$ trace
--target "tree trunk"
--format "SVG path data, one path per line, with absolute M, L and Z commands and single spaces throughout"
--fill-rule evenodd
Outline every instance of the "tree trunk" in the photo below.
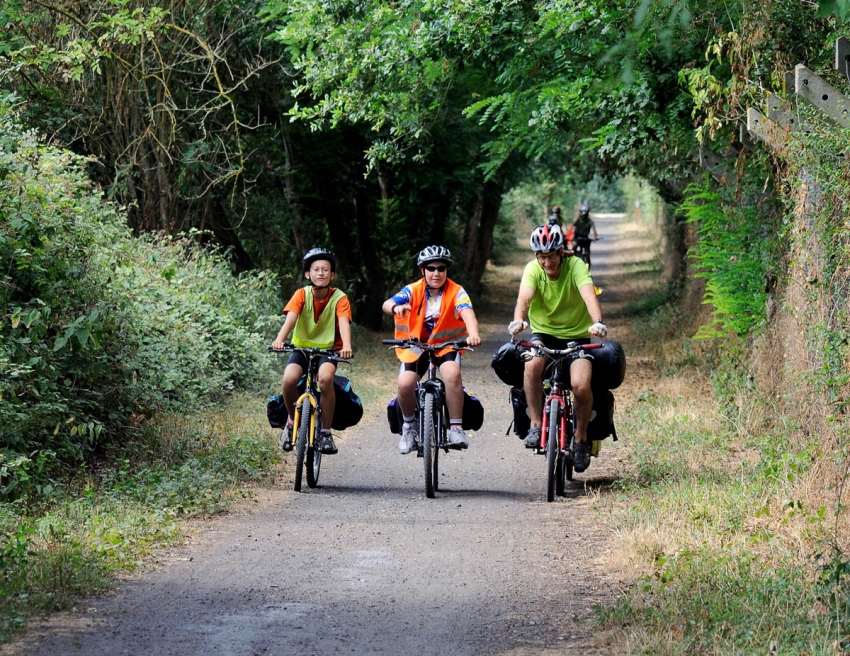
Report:
M 365 279 L 355 286 L 357 293 L 355 317 L 360 323 L 373 330 L 380 330 L 383 319 L 383 313 L 381 307 L 384 300 L 386 283 L 380 256 L 374 240 L 375 228 L 374 214 L 369 203 L 367 189 L 360 187 L 354 200 L 356 222 L 362 260 L 362 268 L 365 272 Z
M 489 181 L 484 183 L 475 200 L 467 222 L 464 241 L 466 248 L 461 268 L 466 284 L 473 292 L 478 290 L 489 258 L 492 252 L 494 231 L 497 221 L 502 200 L 502 181 Z

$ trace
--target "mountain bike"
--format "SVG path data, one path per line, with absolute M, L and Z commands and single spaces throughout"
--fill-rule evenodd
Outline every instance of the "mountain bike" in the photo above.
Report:
M 583 260 L 589 269 L 591 265 L 590 252 L 590 246 L 591 242 L 600 240 L 598 238 L 594 240 L 588 237 L 575 237 L 573 240 L 573 254 Z
M 320 359 L 326 357 L 336 363 L 346 363 L 350 361 L 341 359 L 334 350 L 287 345 L 282 349 L 268 348 L 271 352 L 282 353 L 301 352 L 308 361 L 305 390 L 296 401 L 293 422 L 293 432 L 291 438 L 294 442 L 296 461 L 294 491 L 300 492 L 304 468 L 306 460 L 307 483 L 310 488 L 315 488 L 318 482 L 321 465 L 322 453 L 317 443 L 322 425 L 321 416 L 320 393 L 318 386 L 318 371 Z
M 568 356 L 602 347 L 601 343 L 580 344 L 576 342 L 569 342 L 564 349 L 550 349 L 538 343 L 523 341 L 518 343 L 521 347 L 530 351 L 538 357 L 547 357 L 550 361 L 544 373 L 543 386 L 545 396 L 542 420 L 540 446 L 535 452 L 546 456 L 547 466 L 547 501 L 552 502 L 556 496 L 563 496 L 565 489 L 565 481 L 573 479 L 573 450 L 575 438 L 575 415 L 573 394 L 569 381 Z
M 382 343 L 394 348 L 417 349 L 428 354 L 428 364 L 427 379 L 418 384 L 416 391 L 419 434 L 419 441 L 417 445 L 417 456 L 424 459 L 425 489 L 427 498 L 434 498 L 439 486 L 438 478 L 439 470 L 439 449 L 442 448 L 447 454 L 450 449 L 464 448 L 449 443 L 447 434 L 449 422 L 448 407 L 446 401 L 445 384 L 438 376 L 437 357 L 435 352 L 447 348 L 457 350 L 470 350 L 465 339 L 450 341 L 434 345 L 421 342 L 416 339 L 385 339 Z

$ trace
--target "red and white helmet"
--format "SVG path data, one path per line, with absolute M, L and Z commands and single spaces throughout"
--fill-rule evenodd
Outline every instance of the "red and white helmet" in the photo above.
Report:
M 531 233 L 530 242 L 530 247 L 533 252 L 546 252 L 558 250 L 565 246 L 565 241 L 563 233 L 559 225 L 555 224 L 537 226 Z

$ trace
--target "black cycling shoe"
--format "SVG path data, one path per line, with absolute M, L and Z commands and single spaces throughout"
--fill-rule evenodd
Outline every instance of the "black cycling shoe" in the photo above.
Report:
M 282 432 L 280 437 L 282 450 L 285 452 L 290 452 L 293 450 L 294 446 L 292 442 L 292 426 L 288 424 Z
M 338 450 L 334 443 L 331 433 L 327 433 L 322 436 L 322 439 L 320 445 L 320 450 L 322 454 L 329 455 L 337 454 Z
M 587 440 L 579 442 L 575 442 L 573 452 L 573 467 L 575 472 L 580 473 L 585 471 L 589 467 L 591 458 L 590 451 L 590 446 Z

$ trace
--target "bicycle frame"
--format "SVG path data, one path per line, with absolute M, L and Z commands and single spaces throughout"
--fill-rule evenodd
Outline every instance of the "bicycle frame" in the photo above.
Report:
M 414 339 L 399 340 L 381 340 L 392 348 L 419 348 L 428 355 L 428 365 L 427 380 L 417 384 L 416 396 L 419 434 L 419 442 L 417 446 L 417 455 L 423 458 L 425 469 L 425 486 L 427 498 L 434 498 L 439 486 L 439 452 L 440 448 L 448 452 L 451 447 L 448 442 L 447 431 L 448 409 L 444 381 L 438 377 L 436 352 L 445 348 L 460 350 L 467 348 L 465 340 L 452 341 L 440 344 L 427 344 Z
M 317 447 L 317 432 L 321 429 L 322 419 L 320 392 L 317 388 L 317 381 L 320 358 L 327 357 L 335 362 L 349 362 L 339 359 L 333 350 L 310 347 L 301 347 L 288 345 L 276 352 L 299 352 L 307 359 L 305 391 L 296 400 L 293 416 L 292 444 L 296 454 L 295 477 L 294 490 L 300 492 L 302 473 L 306 462 L 308 487 L 317 487 L 321 463 L 321 452 Z M 301 425 L 305 409 L 310 415 L 305 436 Z
M 564 495 L 565 480 L 572 480 L 573 463 L 572 458 L 572 450 L 576 427 L 574 398 L 571 386 L 562 384 L 564 367 L 568 365 L 567 356 L 579 352 L 602 347 L 602 344 L 579 344 L 575 342 L 569 342 L 564 349 L 550 349 L 538 343 L 520 342 L 520 346 L 531 350 L 536 356 L 549 358 L 552 362 L 544 373 L 543 387 L 546 393 L 543 407 L 541 427 L 540 443 L 536 452 L 547 456 L 547 501 L 552 502 L 557 495 Z M 555 432 L 558 442 L 553 448 L 550 439 L 553 418 L 559 422 Z
M 433 351 L 428 351 L 429 359 L 427 378 L 417 385 L 417 409 L 419 432 L 420 436 L 424 434 L 424 417 L 425 399 L 428 394 L 433 394 L 435 401 L 433 418 L 438 448 L 443 448 L 448 451 L 446 444 L 446 429 L 445 420 L 447 408 L 444 381 L 437 376 L 436 358 Z M 416 451 L 420 458 L 423 454 L 423 447 L 421 439 Z
M 557 357 L 552 364 L 552 375 L 544 381 L 544 390 L 548 384 L 550 389 L 544 401 L 543 415 L 541 429 L 540 451 L 545 452 L 548 439 L 549 425 L 549 411 L 553 402 L 560 406 L 560 425 L 558 429 L 559 441 L 559 450 L 564 451 L 570 447 L 575 431 L 573 408 L 573 397 L 571 388 L 562 386 L 560 381 L 564 363 L 564 357 Z M 568 434 L 566 423 L 569 417 L 571 428 Z M 569 433 L 569 443 L 566 437 Z
M 310 352 L 305 349 L 302 349 L 308 361 L 306 388 L 304 393 L 299 396 L 295 404 L 295 410 L 293 420 L 294 426 L 299 426 L 300 422 L 303 403 L 305 399 L 309 400 L 311 407 L 311 411 L 314 415 L 314 420 L 310 424 L 310 428 L 308 436 L 308 447 L 314 447 L 315 443 L 317 427 L 321 425 L 321 407 L 319 403 L 319 394 L 317 389 L 315 389 L 315 380 L 318 374 L 318 364 L 321 354 L 317 352 Z

